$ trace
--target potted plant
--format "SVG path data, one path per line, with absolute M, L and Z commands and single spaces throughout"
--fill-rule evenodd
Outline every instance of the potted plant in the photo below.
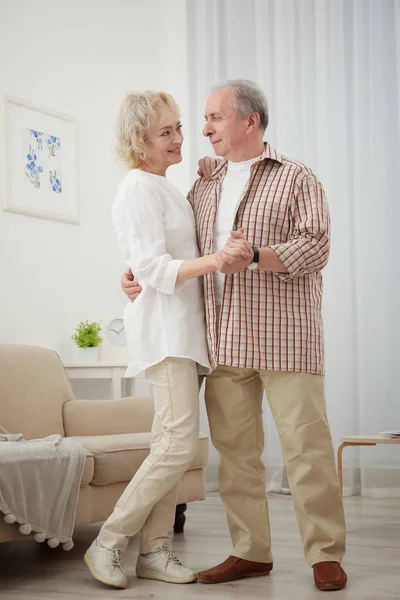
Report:
M 78 349 L 78 357 L 80 362 L 91 363 L 97 362 L 98 356 L 98 348 L 102 341 L 102 339 L 99 334 L 101 330 L 101 325 L 97 322 L 89 323 L 87 319 L 86 321 L 81 321 L 77 326 L 75 332 L 72 337 Z

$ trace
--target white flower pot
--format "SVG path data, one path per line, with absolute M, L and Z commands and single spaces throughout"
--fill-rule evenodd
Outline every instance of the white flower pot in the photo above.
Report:
M 77 347 L 78 362 L 84 364 L 93 364 L 98 362 L 98 347 L 91 347 L 83 348 Z

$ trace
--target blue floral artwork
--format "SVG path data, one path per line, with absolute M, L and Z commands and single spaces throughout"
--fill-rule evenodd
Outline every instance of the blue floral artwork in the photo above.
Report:
M 29 148 L 27 152 L 26 159 L 25 172 L 32 185 L 37 189 L 40 189 L 40 177 L 43 172 L 43 168 L 38 162 L 37 156 L 34 149 L 30 143 Z
M 26 177 L 32 186 L 38 190 L 48 189 L 53 193 L 58 194 L 62 194 L 61 157 L 61 140 L 59 137 L 41 132 L 33 129 L 25 129 L 25 163 L 24 168 Z
M 57 177 L 56 171 L 52 172 L 50 169 L 49 174 L 49 178 L 52 189 L 55 193 L 61 193 L 62 191 L 61 182 Z
M 32 136 L 35 140 L 37 144 L 37 148 L 38 150 L 42 150 L 43 142 L 43 133 L 37 132 L 39 131 L 30 130 L 31 138 Z
M 54 156 L 56 155 L 56 151 L 61 148 L 60 138 L 53 136 L 47 136 L 47 144 L 49 152 L 49 156 Z

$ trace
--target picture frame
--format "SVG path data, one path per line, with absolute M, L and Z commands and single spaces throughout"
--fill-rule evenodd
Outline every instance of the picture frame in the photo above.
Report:
M 1 126 L 0 153 L 0 185 L 1 207 L 4 211 L 73 224 L 79 224 L 79 212 L 77 188 L 77 180 L 76 121 L 73 117 L 13 96 L 2 94 L 0 98 L 0 122 Z

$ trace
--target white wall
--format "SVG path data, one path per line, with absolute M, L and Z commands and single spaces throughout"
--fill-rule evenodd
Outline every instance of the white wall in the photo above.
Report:
M 24 343 L 40 345 L 56 349 L 65 361 L 75 360 L 75 348 L 70 338 L 78 321 L 83 319 L 96 320 L 121 312 L 125 301 L 119 286 L 119 277 L 123 267 L 111 222 L 110 206 L 123 172 L 116 163 L 113 152 L 113 124 L 117 105 L 122 94 L 129 89 L 164 89 L 172 93 L 181 105 L 183 121 L 187 113 L 187 95 L 185 29 L 185 4 L 182 0 L 144 2 L 140 0 L 88 0 L 54 1 L 2 0 L 0 4 L 0 91 L 71 115 L 78 120 L 78 167 L 80 210 L 80 222 L 77 226 L 0 211 L 0 343 Z M 184 191 L 189 187 L 187 163 L 172 170 L 170 179 Z

